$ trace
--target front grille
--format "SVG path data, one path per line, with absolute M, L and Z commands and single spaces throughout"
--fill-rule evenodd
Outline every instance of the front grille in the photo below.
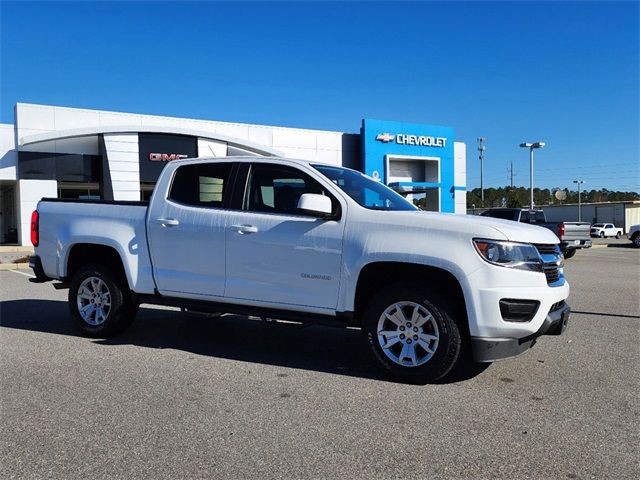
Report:
M 562 271 L 559 265 L 561 259 L 561 255 L 559 247 L 557 244 L 534 244 L 541 257 L 543 262 L 543 269 L 548 284 L 551 285 L 562 279 Z
M 559 248 L 557 244 L 534 244 L 534 245 L 540 254 L 541 255 L 550 254 L 554 254 L 559 253 Z
M 544 271 L 547 281 L 548 284 L 551 284 L 557 282 L 560 278 L 559 268 L 555 265 L 551 266 L 544 265 L 543 267 Z

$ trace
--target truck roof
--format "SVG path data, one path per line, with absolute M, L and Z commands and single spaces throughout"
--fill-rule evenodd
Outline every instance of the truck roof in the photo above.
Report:
M 316 161 L 312 162 L 307 160 L 272 156 L 252 156 L 249 155 L 245 156 L 236 156 L 214 157 L 205 157 L 191 158 L 171 161 L 171 163 L 187 164 L 205 162 L 218 161 L 248 163 L 280 163 L 284 164 L 299 163 L 310 165 L 312 164 L 325 163 Z

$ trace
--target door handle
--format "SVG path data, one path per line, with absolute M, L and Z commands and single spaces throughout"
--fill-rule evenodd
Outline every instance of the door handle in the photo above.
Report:
M 176 226 L 179 225 L 179 221 L 175 219 L 171 218 L 159 218 L 155 220 L 157 221 L 156 222 L 166 227 Z
M 247 234 L 256 233 L 258 232 L 258 228 L 256 226 L 250 225 L 233 225 L 229 228 L 234 231 L 235 231 L 240 234 Z

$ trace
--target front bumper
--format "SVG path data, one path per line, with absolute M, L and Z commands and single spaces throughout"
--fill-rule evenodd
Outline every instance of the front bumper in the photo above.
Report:
M 539 329 L 534 333 L 525 337 L 519 338 L 495 338 L 471 337 L 471 346 L 474 360 L 478 362 L 488 362 L 517 356 L 532 347 L 540 336 L 547 335 L 561 335 L 566 329 L 570 315 L 570 306 L 563 300 L 558 307 L 550 311 Z

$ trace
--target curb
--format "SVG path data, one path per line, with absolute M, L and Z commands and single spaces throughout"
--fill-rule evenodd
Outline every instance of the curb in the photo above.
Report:
M 0 264 L 0 271 L 15 270 L 26 270 L 30 269 L 29 264 L 30 263 L 8 263 L 4 264 Z
M 606 248 L 609 246 L 606 244 L 591 244 L 593 245 L 589 248 Z
M 23 246 L 0 246 L 0 253 L 29 253 L 33 254 L 34 250 L 33 247 Z

